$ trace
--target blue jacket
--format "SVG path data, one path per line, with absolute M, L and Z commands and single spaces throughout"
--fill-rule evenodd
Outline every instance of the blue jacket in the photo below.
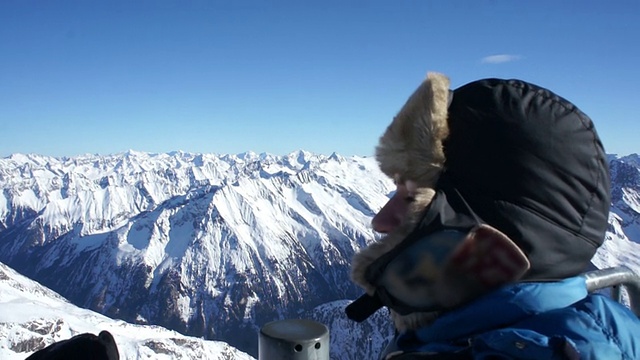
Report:
M 576 277 L 557 282 L 542 282 L 514 284 L 491 293 L 463 307 L 443 314 L 430 326 L 403 333 L 396 337 L 386 353 L 390 351 L 430 353 L 450 353 L 460 351 L 477 359 L 626 359 L 633 360 L 640 359 L 640 320 L 626 307 L 604 296 L 597 294 L 588 294 L 584 277 Z

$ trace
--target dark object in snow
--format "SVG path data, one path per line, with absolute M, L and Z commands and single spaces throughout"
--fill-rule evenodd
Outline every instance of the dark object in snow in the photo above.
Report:
M 64 360 L 68 359 L 81 360 L 119 360 L 119 352 L 115 341 L 112 335 L 107 331 L 101 331 L 98 336 L 88 333 L 77 335 L 69 339 L 60 341 L 52 344 L 36 352 L 25 360 Z

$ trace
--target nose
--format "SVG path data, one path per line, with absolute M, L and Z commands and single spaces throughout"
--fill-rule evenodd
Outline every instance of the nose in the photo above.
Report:
M 408 205 L 407 204 L 400 194 L 396 193 L 383 207 L 372 220 L 372 226 L 375 231 L 386 234 L 392 231 L 401 224 L 401 222 L 407 210 Z

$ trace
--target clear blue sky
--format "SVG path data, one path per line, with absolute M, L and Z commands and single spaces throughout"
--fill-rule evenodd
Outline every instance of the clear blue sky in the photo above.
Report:
M 248 150 L 282 155 L 300 149 L 327 154 L 372 155 L 380 134 L 426 74 L 431 69 L 449 75 L 453 88 L 483 77 L 520 78 L 548 88 L 575 103 L 593 119 L 609 154 L 640 153 L 640 1 L 552 0 L 526 1 L 502 0 L 324 1 L 63 1 L 4 0 L 0 2 L 0 158 L 16 152 L 69 157 L 87 153 L 112 154 L 130 149 L 148 152 L 240 153 Z

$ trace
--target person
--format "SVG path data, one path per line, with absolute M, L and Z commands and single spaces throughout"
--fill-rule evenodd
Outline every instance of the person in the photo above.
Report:
M 610 204 L 610 181 L 605 151 L 591 119 L 570 102 L 547 89 L 521 80 L 482 79 L 449 91 L 449 80 L 444 74 L 430 73 L 408 100 L 382 136 L 376 150 L 376 158 L 382 171 L 396 182 L 397 189 L 388 202 L 372 220 L 373 228 L 385 236 L 354 255 L 351 278 L 367 293 L 347 307 L 347 316 L 360 322 L 383 306 L 389 308 L 397 333 L 381 355 L 381 359 L 640 359 L 640 320 L 626 307 L 602 295 L 588 293 L 584 277 L 577 276 L 589 267 L 590 260 L 604 240 Z

